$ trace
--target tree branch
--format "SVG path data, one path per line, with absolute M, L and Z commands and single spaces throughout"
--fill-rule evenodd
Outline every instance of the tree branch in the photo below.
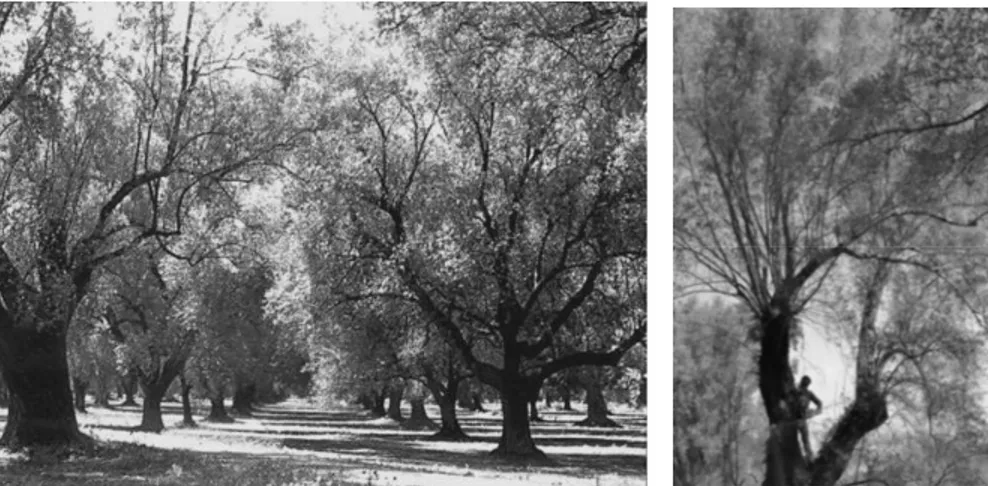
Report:
M 624 354 L 636 344 L 643 341 L 646 335 L 647 324 L 642 323 L 631 335 L 612 350 L 607 352 L 579 352 L 556 359 L 543 365 L 538 377 L 543 380 L 562 370 L 577 366 L 617 366 Z

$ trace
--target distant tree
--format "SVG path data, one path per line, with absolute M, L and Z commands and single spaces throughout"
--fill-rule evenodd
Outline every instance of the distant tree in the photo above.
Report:
M 181 375 L 196 343 L 200 330 L 194 314 L 192 289 L 189 280 L 191 271 L 184 262 L 174 260 L 162 252 L 152 250 L 144 253 L 136 253 L 122 258 L 106 269 L 114 281 L 114 298 L 106 313 L 106 321 L 112 334 L 120 344 L 124 362 L 131 363 L 144 396 L 142 418 L 139 430 L 158 432 L 164 429 L 161 410 L 161 403 L 174 380 Z
M 110 394 L 120 377 L 116 365 L 115 343 L 109 335 L 109 331 L 104 321 L 97 319 L 85 319 L 89 322 L 73 324 L 69 329 L 68 346 L 69 367 L 71 372 L 76 411 L 86 413 L 86 392 L 93 391 L 96 406 L 109 407 Z

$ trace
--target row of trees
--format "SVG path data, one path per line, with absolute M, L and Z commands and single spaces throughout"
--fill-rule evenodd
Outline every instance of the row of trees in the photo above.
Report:
M 300 357 L 349 373 L 369 391 L 384 378 L 380 367 L 352 365 L 381 359 L 425 388 L 411 391 L 418 405 L 428 389 L 448 416 L 460 382 L 468 375 L 499 394 L 505 423 L 497 453 L 507 457 L 542 457 L 531 436 L 529 408 L 547 382 L 576 367 L 614 366 L 645 337 L 645 6 L 624 4 L 380 6 L 378 39 L 344 52 L 317 41 L 301 24 L 265 25 L 261 13 L 244 6 L 121 5 L 118 27 L 102 39 L 78 23 L 71 5 L 4 4 L 0 9 L 0 35 L 4 60 L 0 80 L 0 297 L 0 367 L 10 392 L 10 413 L 1 443 L 8 446 L 86 443 L 75 422 L 67 348 L 71 337 L 77 389 L 102 380 L 111 348 L 117 369 L 144 391 L 144 429 L 161 430 L 160 400 L 177 378 L 185 396 L 194 387 L 221 407 L 224 391 L 233 388 L 235 406 L 265 389 L 297 379 Z
M 931 435 L 977 429 L 980 414 L 970 414 L 974 385 L 968 378 L 976 365 L 984 335 L 983 218 L 986 214 L 984 156 L 983 54 L 976 33 L 984 24 L 985 12 L 934 10 L 887 11 L 749 10 L 677 11 L 675 25 L 675 234 L 678 293 L 718 293 L 744 305 L 744 318 L 735 320 L 755 349 L 757 386 L 766 422 L 764 468 L 766 485 L 832 485 L 850 474 L 855 458 L 872 456 L 874 431 L 897 427 L 898 413 L 925 416 Z M 832 334 L 848 339 L 853 387 L 840 418 L 831 425 L 814 458 L 800 453 L 796 420 L 787 412 L 798 407 L 790 353 L 810 312 L 823 314 Z M 677 454 L 678 477 L 698 464 L 687 439 Z M 681 420 L 703 420 L 685 412 Z

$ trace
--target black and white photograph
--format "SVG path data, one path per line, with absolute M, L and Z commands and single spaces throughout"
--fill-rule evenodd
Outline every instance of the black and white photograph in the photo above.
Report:
M 648 297 L 648 187 L 664 158 L 646 151 L 648 9 L 643 2 L 332 3 L 328 2 L 0 2 L 0 485 L 645 486 L 649 460 L 647 307 L 669 295 Z M 835 443 L 820 443 L 833 401 L 821 373 L 804 367 L 824 413 L 808 424 L 821 464 L 800 462 L 796 474 L 841 474 L 833 455 L 850 450 L 885 419 L 885 382 L 896 382 L 888 406 L 935 425 L 916 425 L 915 455 L 975 450 L 979 415 L 974 407 L 979 267 L 975 250 L 945 254 L 923 249 L 976 247 L 980 169 L 977 61 L 979 22 L 946 15 L 703 12 L 677 13 L 676 173 L 676 475 L 683 485 L 722 484 L 732 447 L 763 442 L 784 415 L 755 413 L 754 372 L 742 365 L 758 344 L 734 344 L 758 331 L 740 324 L 759 317 L 766 354 L 764 396 L 794 406 L 789 346 L 815 338 L 803 324 L 826 298 L 842 297 L 833 337 L 852 334 L 851 315 L 864 312 L 865 357 L 857 376 L 863 394 Z M 779 427 L 774 467 L 791 460 L 797 429 Z M 959 29 L 964 45 L 940 42 L 944 28 Z M 968 438 L 939 445 L 948 424 Z M 658 381 L 652 396 L 669 404 L 668 381 Z M 729 429 L 749 415 L 758 432 Z
M 971 486 L 988 484 L 988 417 L 985 380 L 988 304 L 988 10 L 977 8 L 680 8 L 673 11 L 672 101 L 673 206 L 673 424 L 672 483 L 681 486 Z

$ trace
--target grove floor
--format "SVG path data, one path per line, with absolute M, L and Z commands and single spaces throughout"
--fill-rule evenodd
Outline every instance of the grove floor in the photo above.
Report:
M 317 407 L 299 399 L 261 407 L 251 417 L 237 417 L 234 423 L 224 424 L 201 422 L 197 428 L 180 428 L 181 411 L 178 403 L 163 404 L 166 430 L 159 435 L 131 430 L 141 421 L 139 407 L 92 408 L 78 417 L 82 430 L 101 443 L 96 457 L 72 457 L 59 461 L 36 457 L 29 462 L 23 454 L 0 453 L 0 484 L 7 485 L 307 485 L 452 485 L 475 486 L 520 484 L 548 486 L 591 485 L 644 485 L 646 480 L 645 411 L 621 409 L 611 417 L 624 427 L 617 429 L 584 428 L 572 424 L 584 417 L 579 411 L 541 410 L 545 421 L 532 424 L 536 442 L 552 461 L 549 465 L 521 466 L 506 463 L 487 455 L 496 445 L 500 430 L 500 413 L 496 410 L 475 413 L 458 410 L 462 427 L 474 440 L 467 442 L 428 441 L 431 431 L 410 431 L 388 418 L 374 418 L 358 408 L 349 406 Z M 430 416 L 438 417 L 438 409 L 429 408 Z

